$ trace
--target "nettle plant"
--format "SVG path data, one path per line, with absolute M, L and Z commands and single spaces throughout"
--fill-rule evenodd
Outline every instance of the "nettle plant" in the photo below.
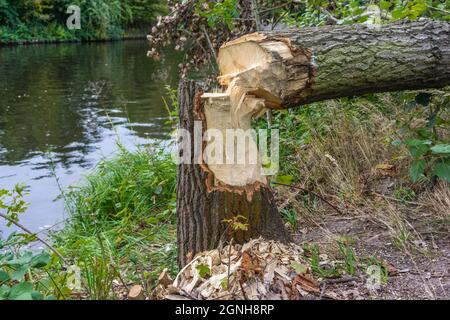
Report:
M 428 178 L 433 179 L 438 178 L 450 183 L 450 151 L 449 136 L 450 121 L 449 117 L 450 107 L 450 91 L 431 90 L 426 92 L 409 92 L 404 94 L 404 107 L 409 111 L 410 117 L 399 121 L 401 127 L 400 134 L 407 138 L 400 140 L 394 140 L 393 145 L 405 145 L 409 151 L 412 160 L 409 171 L 410 178 L 414 182 Z

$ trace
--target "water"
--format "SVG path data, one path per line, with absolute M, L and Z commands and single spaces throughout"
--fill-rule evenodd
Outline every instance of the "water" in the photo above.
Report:
M 29 187 L 29 194 L 25 199 L 31 205 L 19 221 L 36 233 L 64 220 L 64 208 L 61 200 L 54 201 L 60 193 L 60 186 L 64 188 L 79 181 L 84 174 L 104 157 L 109 157 L 117 151 L 117 138 L 128 148 L 148 143 L 167 140 L 171 129 L 167 123 L 168 115 L 161 98 L 166 94 L 166 84 L 176 87 L 178 76 L 177 66 L 181 58 L 172 53 L 166 53 L 160 62 L 155 62 L 145 56 L 149 45 L 144 40 L 109 43 L 44 45 L 23 47 L 0 47 L 0 188 L 11 189 L 16 183 L 26 183 Z M 6 228 L 4 221 L 0 221 L 0 231 L 7 235 L 14 228 Z

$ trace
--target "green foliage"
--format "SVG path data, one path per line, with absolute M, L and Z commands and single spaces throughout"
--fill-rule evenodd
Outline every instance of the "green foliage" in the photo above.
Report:
M 236 215 L 238 216 L 234 216 L 230 219 L 224 219 L 221 221 L 227 225 L 227 229 L 230 229 L 231 233 L 239 231 L 247 231 L 249 226 L 247 218 L 241 215 Z
M 344 268 L 345 272 L 349 275 L 355 275 L 357 262 L 355 255 L 353 251 L 348 244 L 343 241 L 338 241 L 338 243 L 339 249 L 344 258 Z
M 80 262 L 82 274 L 84 279 L 85 279 L 87 292 L 90 299 L 95 300 L 106 300 L 112 297 L 114 297 L 114 293 L 112 289 L 113 281 L 115 279 L 119 276 L 110 263 L 108 263 L 108 260 L 94 256 L 84 256 L 86 257 L 81 257 Z
M 212 1 L 202 0 L 197 3 L 196 12 L 202 17 L 206 17 L 209 27 L 217 27 L 224 26 L 228 28 L 229 30 L 233 30 L 234 26 L 234 21 L 239 15 L 237 10 L 238 0 L 228 0 Z
M 450 123 L 448 119 L 450 96 L 448 92 L 444 91 L 434 90 L 434 95 L 429 92 L 409 93 L 404 93 L 404 106 L 410 112 L 408 118 L 398 122 L 401 129 L 398 131 L 406 138 L 402 141 L 396 140 L 394 144 L 404 144 L 408 149 L 412 160 L 409 172 L 412 181 L 416 182 L 426 177 L 430 178 L 435 177 L 450 182 L 450 145 L 448 142 L 448 129 Z
M 402 19 L 415 20 L 421 17 L 427 17 L 450 21 L 450 1 L 428 0 L 377 0 L 373 1 L 363 0 L 336 0 L 332 1 L 324 0 L 312 0 L 300 5 L 294 10 L 286 10 L 283 20 L 286 24 L 302 26 L 316 26 L 325 25 L 330 18 L 338 24 L 345 24 L 360 23 L 375 24 L 386 23 Z
M 211 275 L 211 271 L 208 265 L 204 264 L 198 264 L 196 267 L 197 270 L 200 276 L 201 277 L 205 279 L 207 278 Z
M 320 265 L 320 250 L 317 244 L 304 244 L 305 255 L 309 258 L 308 259 L 312 272 L 318 276 L 327 278 L 332 277 L 340 276 L 341 272 L 334 266 L 330 268 L 325 268 Z
M 35 241 L 35 236 L 17 232 L 13 232 L 5 239 L 0 238 L 0 300 L 36 300 L 64 298 L 62 291 L 66 289 L 65 276 L 64 272 L 61 272 L 61 262 L 57 257 L 53 257 L 45 251 L 32 251 L 27 249 L 30 244 Z M 24 191 L 24 185 L 18 185 L 11 191 L 0 189 L 0 213 L 9 219 L 18 222 L 19 218 L 18 214 L 25 212 L 27 205 L 22 198 Z
M 396 199 L 403 201 L 412 201 L 416 198 L 416 194 L 415 193 L 412 189 L 399 186 L 394 190 L 394 194 L 393 194 Z
M 285 222 L 289 223 L 293 230 L 297 230 L 298 228 L 299 223 L 297 213 L 294 211 L 290 209 L 286 208 L 282 208 L 280 211 L 282 217 Z
M 23 199 L 23 197 L 26 192 L 26 185 L 22 184 L 16 184 L 13 190 L 0 189 L 0 210 L 5 210 L 4 215 L 8 218 L 16 222 L 19 220 L 19 214 L 24 213 L 29 205 Z M 7 220 L 7 227 L 11 226 L 12 222 Z
M 178 103 L 177 90 L 172 88 L 169 84 L 165 86 L 166 90 L 166 92 L 167 100 L 164 96 L 162 97 L 164 105 L 166 109 L 170 119 L 168 123 L 175 127 L 178 117 Z
M 112 280 L 119 278 L 117 269 L 121 271 L 121 277 L 133 282 L 153 282 L 165 267 L 173 275 L 177 272 L 175 238 L 175 192 L 176 168 L 169 154 L 160 146 L 148 146 L 131 153 L 120 147 L 120 153 L 114 158 L 101 161 L 93 172 L 89 173 L 82 184 L 72 187 L 66 195 L 67 205 L 70 217 L 63 230 L 53 235 L 54 240 L 65 255 L 74 259 L 80 267 L 90 295 L 92 299 L 103 299 L 115 297 L 111 287 Z
M 45 0 L 38 1 L 29 0 L 0 0 L 0 42 L 9 42 L 31 40 L 74 40 L 113 39 L 122 37 L 127 29 L 148 27 L 157 16 L 166 13 L 166 3 L 161 0 L 128 0 L 124 1 L 116 0 Z M 69 16 L 66 12 L 69 5 L 78 5 L 81 10 L 81 30 L 69 30 L 66 26 L 66 20 Z

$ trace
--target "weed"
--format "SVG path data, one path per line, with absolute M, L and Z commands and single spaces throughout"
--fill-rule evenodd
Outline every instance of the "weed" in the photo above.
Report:
M 317 275 L 321 277 L 327 278 L 332 277 L 337 277 L 340 275 L 340 271 L 334 266 L 330 268 L 323 268 L 320 264 L 320 250 L 317 244 L 305 244 L 304 246 L 305 254 L 308 258 L 312 272 Z
M 338 243 L 339 249 L 344 258 L 344 269 L 347 274 L 352 276 L 355 275 L 357 268 L 357 260 L 353 251 L 349 246 L 347 242 L 338 241 Z
M 288 223 L 292 228 L 294 231 L 298 229 L 298 217 L 296 212 L 287 208 L 282 208 L 280 211 L 281 214 L 284 221 Z

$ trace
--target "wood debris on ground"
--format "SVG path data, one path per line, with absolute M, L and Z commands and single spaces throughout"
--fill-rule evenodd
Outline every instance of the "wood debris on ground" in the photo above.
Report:
M 179 273 L 171 284 L 167 282 L 167 277 L 163 275 L 164 283 L 160 283 L 155 292 L 156 297 L 162 299 L 249 299 L 301 299 L 313 295 L 317 296 L 320 292 L 318 281 L 313 277 L 309 265 L 303 258 L 303 249 L 297 244 L 284 244 L 274 241 L 268 241 L 260 238 L 249 241 L 243 245 L 236 244 L 198 254 Z

